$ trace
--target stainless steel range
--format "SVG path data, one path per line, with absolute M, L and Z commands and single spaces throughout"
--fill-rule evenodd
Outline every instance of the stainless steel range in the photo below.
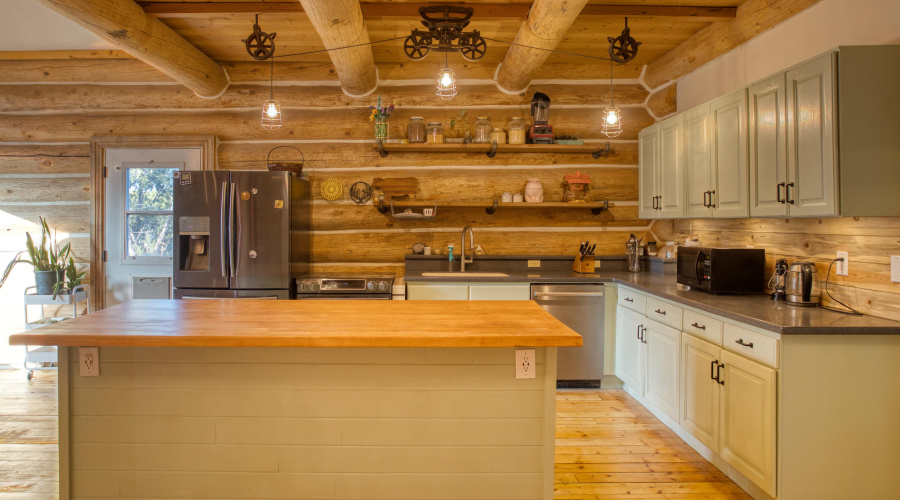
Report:
M 324 277 L 310 276 L 296 279 L 296 299 L 301 300 L 391 300 L 394 280 L 394 275 L 377 275 L 378 276 L 330 277 Z

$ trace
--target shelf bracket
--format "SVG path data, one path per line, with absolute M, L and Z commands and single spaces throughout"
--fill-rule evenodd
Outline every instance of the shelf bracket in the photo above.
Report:
M 611 143 L 606 141 L 605 148 L 592 153 L 592 157 L 595 159 L 598 159 L 604 156 L 608 156 L 614 152 L 611 148 Z
M 608 212 L 609 206 L 609 201 L 604 199 L 603 206 L 601 207 L 592 208 L 591 211 L 593 215 L 599 215 L 603 210 L 607 210 Z
M 389 153 L 389 152 L 384 149 L 384 142 L 382 141 L 377 141 L 379 155 L 382 157 L 387 157 Z
M 383 193 L 379 189 L 379 193 L 377 196 L 377 204 L 375 204 L 376 209 L 383 215 L 389 213 L 389 207 L 385 206 Z
M 486 213 L 490 215 L 494 214 L 498 207 L 498 200 L 494 198 L 493 202 L 493 206 L 492 207 L 488 207 L 485 209 Z
M 491 149 L 485 154 L 490 158 L 494 158 L 496 154 L 498 145 L 497 141 L 493 141 Z

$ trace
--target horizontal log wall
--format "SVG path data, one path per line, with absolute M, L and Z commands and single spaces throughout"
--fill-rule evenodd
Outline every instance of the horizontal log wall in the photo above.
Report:
M 824 284 L 829 265 L 839 251 L 849 251 L 849 276 L 837 276 L 832 268 L 828 289 L 836 299 L 865 314 L 900 320 L 900 285 L 890 282 L 890 256 L 900 253 L 900 217 L 843 217 L 816 219 L 752 219 L 684 220 L 675 222 L 676 241 L 683 241 L 691 234 L 706 246 L 744 247 L 753 246 L 766 249 L 766 272 L 769 277 L 774 271 L 775 260 L 783 258 L 789 261 L 810 261 L 816 264 L 823 290 L 823 302 L 826 306 L 844 309 L 824 293 Z
M 444 123 L 447 137 L 457 134 L 448 125 L 461 109 L 467 109 L 471 126 L 477 116 L 486 116 L 505 128 L 511 116 L 528 116 L 532 92 L 543 91 L 552 97 L 551 120 L 558 134 L 575 135 L 600 148 L 607 140 L 600 131 L 600 114 L 612 97 L 625 114 L 625 132 L 612 141 L 613 155 L 596 160 L 587 154 L 499 154 L 493 160 L 482 154 L 392 154 L 383 159 L 373 148 L 373 126 L 367 116 L 376 96 L 352 99 L 341 92 L 330 64 L 276 63 L 275 97 L 281 101 L 285 123 L 279 131 L 265 131 L 259 126 L 260 106 L 268 94 L 269 65 L 262 63 L 231 63 L 228 69 L 233 85 L 218 99 L 202 99 L 139 61 L 126 59 L 0 60 L 0 259 L 5 264 L 24 244 L 24 232 L 38 233 L 37 216 L 46 216 L 64 241 L 71 241 L 81 268 L 88 272 L 91 200 L 89 140 L 93 135 L 152 135 L 215 134 L 221 141 L 217 154 L 219 169 L 264 169 L 266 155 L 275 146 L 288 145 L 302 149 L 314 187 L 313 272 L 403 274 L 404 257 L 417 241 L 442 249 L 458 241 L 462 225 L 475 227 L 476 241 L 490 254 L 530 254 L 553 255 L 573 253 L 583 239 L 598 243 L 596 253 L 621 254 L 629 233 L 645 236 L 651 224 L 637 219 L 637 132 L 675 109 L 673 100 L 648 110 L 649 92 L 635 80 L 622 80 L 611 89 L 586 68 L 556 68 L 546 73 L 584 80 L 544 80 L 518 96 L 505 94 L 488 82 L 493 74 L 466 74 L 474 80 L 460 82 L 460 95 L 449 103 L 433 96 L 432 71 L 424 72 L 415 64 L 378 66 L 382 81 L 379 91 L 387 102 L 398 103 L 390 122 L 390 138 L 402 138 L 410 115 Z M 595 217 L 587 209 L 500 210 L 492 216 L 478 208 L 440 209 L 434 221 L 424 222 L 392 220 L 369 205 L 358 206 L 346 198 L 330 205 L 318 194 L 322 179 L 338 178 L 347 192 L 354 181 L 372 182 L 376 177 L 416 177 L 419 181 L 418 199 L 488 201 L 507 191 L 522 192 L 528 179 L 536 177 L 543 181 L 546 201 L 561 201 L 563 176 L 579 170 L 592 178 L 591 197 L 612 202 L 615 207 Z M 20 284 L 30 281 L 30 268 L 22 265 L 15 273 Z M 20 294 L 21 287 L 9 286 L 0 291 L 4 298 Z M 293 160 L 289 148 L 275 152 L 274 159 Z M 671 232 L 662 225 L 653 226 L 656 234 Z M 18 329 L 19 319 L 10 319 L 9 329 Z

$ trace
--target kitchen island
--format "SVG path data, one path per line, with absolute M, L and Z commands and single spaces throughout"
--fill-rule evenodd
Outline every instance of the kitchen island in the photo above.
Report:
M 9 338 L 11 344 L 60 345 L 60 498 L 135 497 L 173 498 L 448 499 L 550 499 L 553 493 L 556 346 L 580 346 L 582 338 L 531 302 L 273 301 L 253 300 L 155 301 L 136 300 L 76 319 Z M 535 379 L 515 379 L 515 348 L 535 348 Z M 99 346 L 99 376 L 80 376 L 79 349 Z

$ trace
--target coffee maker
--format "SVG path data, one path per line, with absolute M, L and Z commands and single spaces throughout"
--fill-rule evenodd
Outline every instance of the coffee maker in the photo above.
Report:
M 552 126 L 548 124 L 550 99 L 547 95 L 540 92 L 536 92 L 533 97 L 531 105 L 531 115 L 534 119 L 534 123 L 529 129 L 527 135 L 528 141 L 533 144 L 553 144 L 554 139 L 554 135 Z

